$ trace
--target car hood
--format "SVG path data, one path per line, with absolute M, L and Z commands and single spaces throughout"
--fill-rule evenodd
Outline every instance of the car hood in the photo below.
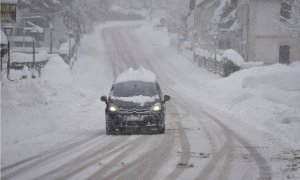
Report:
M 143 96 L 125 97 L 113 97 L 113 96 L 109 98 L 109 102 L 113 103 L 115 105 L 119 108 L 124 109 L 129 109 L 127 110 L 134 109 L 150 109 L 155 103 L 160 102 L 160 100 L 158 96 L 148 97 L 150 96 Z

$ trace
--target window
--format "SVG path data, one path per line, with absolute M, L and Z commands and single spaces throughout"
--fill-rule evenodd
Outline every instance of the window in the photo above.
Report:
M 292 6 L 294 2 L 294 0 L 283 0 L 282 4 L 281 2 L 280 16 L 280 20 L 281 22 L 285 22 L 289 19 L 291 19 Z

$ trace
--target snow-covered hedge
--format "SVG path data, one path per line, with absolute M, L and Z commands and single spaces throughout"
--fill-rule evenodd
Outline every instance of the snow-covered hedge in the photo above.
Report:
M 242 57 L 239 53 L 232 49 L 228 49 L 223 51 L 218 51 L 218 54 L 215 55 L 214 52 L 199 48 L 196 48 L 195 51 L 194 62 L 198 62 L 198 65 L 204 67 L 210 71 L 212 71 L 219 74 L 224 77 L 228 76 L 232 73 L 238 71 L 244 63 L 244 61 Z M 216 60 L 215 58 L 216 55 Z

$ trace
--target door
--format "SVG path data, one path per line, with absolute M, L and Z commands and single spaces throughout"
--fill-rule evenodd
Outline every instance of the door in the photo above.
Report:
M 279 49 L 279 63 L 285 64 L 289 64 L 290 62 L 290 46 L 288 45 L 281 45 Z

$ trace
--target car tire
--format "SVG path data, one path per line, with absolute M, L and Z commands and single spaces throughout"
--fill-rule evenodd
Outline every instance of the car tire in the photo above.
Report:
M 106 135 L 113 135 L 115 133 L 113 132 L 111 127 L 106 127 Z
M 158 130 L 158 134 L 164 134 L 165 132 L 165 125 L 164 127 Z

